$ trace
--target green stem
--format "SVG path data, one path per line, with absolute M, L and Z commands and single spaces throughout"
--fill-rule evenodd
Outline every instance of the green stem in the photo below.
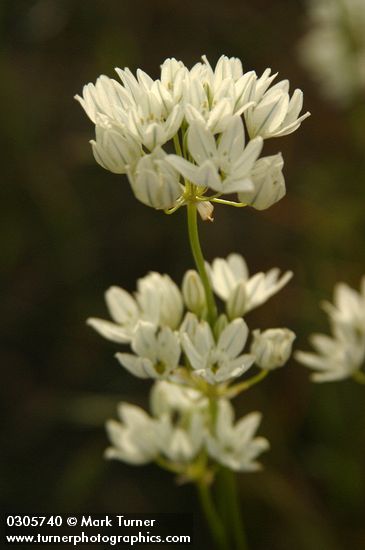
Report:
M 212 329 L 217 319 L 217 310 L 212 290 L 205 265 L 205 261 L 201 249 L 198 230 L 197 213 L 197 208 L 195 202 L 188 202 L 187 206 L 188 222 L 188 229 L 190 244 L 195 263 L 203 285 L 205 293 L 207 305 L 207 317 L 209 323 Z
M 247 203 L 236 202 L 218 198 L 214 198 L 210 200 L 212 201 L 212 202 L 221 204 L 226 205 L 232 206 L 240 208 L 245 207 L 249 206 L 248 205 Z
M 231 550 L 228 543 L 224 527 L 220 517 L 219 516 L 214 505 L 213 500 L 208 485 L 200 480 L 197 485 L 201 506 L 212 535 L 217 546 L 221 550 Z
M 222 468 L 219 474 L 221 478 L 220 482 L 221 492 L 221 507 L 225 510 L 226 526 L 226 530 L 231 533 L 235 544 L 234 547 L 237 550 L 247 550 L 248 546 L 247 545 L 241 514 L 240 502 L 235 475 L 232 471 L 227 468 Z

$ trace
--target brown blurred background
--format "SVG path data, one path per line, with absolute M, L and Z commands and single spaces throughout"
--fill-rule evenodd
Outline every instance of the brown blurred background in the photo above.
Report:
M 216 207 L 215 222 L 202 225 L 202 241 L 208 260 L 236 251 L 245 255 L 252 273 L 275 266 L 295 271 L 295 279 L 277 296 L 247 319 L 250 327 L 288 326 L 297 332 L 297 348 L 305 348 L 309 332 L 329 329 L 317 302 L 331 298 L 335 281 L 344 280 L 357 288 L 364 269 L 365 218 L 364 213 L 364 105 L 359 101 L 344 112 L 322 100 L 315 86 L 299 64 L 296 51 L 298 40 L 307 31 L 304 4 L 290 0 L 243 1 L 111 0 L 1 0 L 0 5 L 1 29 L 0 67 L 2 179 L 1 188 L 1 348 L 3 419 L 3 502 L 5 510 L 64 512 L 136 512 L 196 510 L 194 486 L 177 487 L 170 475 L 153 467 L 134 468 L 120 463 L 107 463 L 101 458 L 107 442 L 103 426 L 106 418 L 115 416 L 115 405 L 121 399 L 147 406 L 149 383 L 130 377 L 112 357 L 119 347 L 105 341 L 84 324 L 87 316 L 107 316 L 102 292 L 114 283 L 133 291 L 136 279 L 151 270 L 169 273 L 177 282 L 191 265 L 183 209 L 173 216 L 165 216 L 135 201 L 125 178 L 104 171 L 95 163 L 88 142 L 93 136 L 93 126 L 72 96 L 102 73 L 112 76 L 114 66 L 140 68 L 157 78 L 159 63 L 172 55 L 191 66 L 204 52 L 213 64 L 222 53 L 242 58 L 245 69 L 261 72 L 268 66 L 305 92 L 305 107 L 313 114 L 294 135 L 267 142 L 266 152 L 283 152 L 288 195 L 277 205 L 263 212 Z M 323 550 L 360 549 L 365 547 L 365 470 L 364 389 L 351 382 L 316 385 L 309 382 L 308 371 L 294 361 L 235 402 L 239 415 L 258 409 L 265 415 L 260 433 L 268 437 L 273 448 L 264 458 L 264 472 L 239 476 L 240 491 L 250 547 L 256 550 Z M 201 548 L 211 548 L 210 542 L 201 543 Z

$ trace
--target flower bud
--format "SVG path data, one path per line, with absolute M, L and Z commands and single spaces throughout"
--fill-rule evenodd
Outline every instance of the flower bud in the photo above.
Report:
M 189 311 L 194 313 L 199 316 L 201 315 L 205 307 L 206 302 L 205 297 L 205 292 L 200 278 L 198 274 L 195 270 L 189 270 L 185 273 L 182 285 L 182 291 L 185 303 Z
M 220 314 L 214 326 L 214 335 L 216 339 L 217 340 L 218 340 L 220 335 L 228 325 L 228 320 L 226 315 L 224 314 Z
M 197 203 L 197 209 L 203 221 L 213 221 L 213 217 L 212 216 L 214 208 L 213 204 L 209 201 L 202 201 Z
M 285 181 L 282 173 L 283 163 L 281 152 L 276 155 L 260 158 L 255 164 L 251 178 L 254 185 L 254 190 L 237 194 L 240 201 L 248 204 L 258 210 L 263 210 L 268 208 L 281 199 L 286 194 Z
M 288 329 L 276 328 L 278 329 L 269 329 L 265 331 L 255 330 L 253 332 L 253 341 L 251 345 L 251 353 L 255 355 L 256 359 L 256 363 L 261 369 L 270 370 L 283 366 L 288 360 L 292 350 L 292 344 L 295 338 L 295 334 Z
M 132 189 L 137 199 L 148 206 L 158 209 L 167 209 L 173 206 L 176 201 L 182 194 L 182 187 L 179 182 L 179 174 L 170 164 L 165 161 L 166 154 L 160 149 L 156 149 L 152 154 L 148 154 L 141 158 L 136 167 L 135 171 L 128 174 Z
M 238 317 L 242 317 L 246 310 L 247 297 L 246 286 L 246 281 L 240 281 L 236 286 L 232 292 L 231 292 L 227 301 L 226 308 L 228 317 L 232 320 Z

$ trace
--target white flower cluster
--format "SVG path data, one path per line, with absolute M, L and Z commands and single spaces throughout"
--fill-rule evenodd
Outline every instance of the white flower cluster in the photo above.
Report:
M 138 466 L 153 461 L 165 460 L 176 473 L 183 473 L 195 460 L 204 459 L 204 454 L 235 471 L 254 471 L 260 468 L 260 464 L 256 461 L 257 456 L 269 447 L 267 440 L 261 437 L 254 437 L 261 420 L 261 415 L 255 411 L 234 424 L 234 416 L 232 404 L 224 398 L 217 401 L 217 416 L 215 425 L 212 429 L 208 400 L 198 391 L 160 380 L 154 386 L 151 393 L 151 417 L 139 407 L 125 403 L 119 405 L 120 422 L 112 420 L 108 421 L 107 428 L 112 446 L 106 450 L 106 457 L 121 460 Z
M 365 374 L 364 370 L 365 360 L 365 275 L 362 279 L 360 292 L 355 291 L 346 284 L 340 283 L 335 286 L 334 297 L 334 304 L 326 302 L 322 305 L 329 317 L 332 335 L 316 334 L 311 335 L 311 341 L 316 353 L 312 353 L 300 351 L 296 352 L 296 359 L 316 372 L 312 376 L 312 380 L 316 382 L 336 381 L 351 377 L 357 378 L 365 383 Z
M 267 68 L 259 78 L 254 71 L 244 73 L 240 59 L 222 56 L 213 69 L 204 55 L 201 61 L 190 70 L 174 58 L 163 61 L 159 78 L 155 80 L 139 69 L 134 77 L 129 69 L 116 69 L 120 81 L 101 75 L 95 84 L 89 83 L 84 87 L 82 96 L 75 96 L 96 126 L 96 137 L 91 143 L 95 158 L 102 167 L 115 173 L 127 175 L 136 198 L 146 205 L 159 209 L 174 209 L 192 200 L 201 202 L 200 214 L 206 219 L 213 209 L 203 205 L 211 196 L 216 198 L 226 193 L 238 193 L 238 200 L 260 210 L 267 208 L 282 198 L 285 193 L 285 184 L 282 172 L 283 164 L 281 153 L 260 158 L 264 139 L 283 136 L 294 132 L 310 113 L 301 114 L 304 94 L 297 88 L 290 98 L 288 80 L 271 85 L 276 76 Z M 174 144 L 176 154 L 169 154 L 169 141 Z M 214 195 L 204 195 L 208 191 Z
M 251 470 L 257 468 L 256 457 L 268 444 L 263 438 L 252 439 L 260 420 L 258 413 L 251 414 L 233 425 L 232 408 L 226 397 L 237 379 L 255 364 L 261 369 L 267 371 L 283 366 L 289 357 L 295 335 L 288 329 L 255 330 L 249 350 L 245 351 L 250 332 L 243 315 L 262 304 L 283 287 L 291 277 L 291 271 L 281 275 L 278 269 L 250 276 L 244 259 L 239 254 L 232 254 L 226 259 L 217 258 L 207 267 L 214 291 L 224 302 L 225 310 L 212 328 L 206 320 L 207 309 L 204 289 L 198 273 L 192 269 L 186 272 L 180 289 L 168 276 L 153 272 L 138 280 L 136 292 L 133 296 L 122 288 L 112 287 L 106 293 L 106 300 L 112 321 L 94 318 L 89 319 L 88 323 L 105 338 L 118 343 L 129 343 L 132 353 L 118 352 L 116 357 L 123 367 L 137 377 L 155 379 L 151 400 L 152 417 L 137 407 L 123 403 L 120 407 L 121 424 L 111 420 L 108 427 L 113 447 L 107 451 L 108 456 L 138 464 L 162 458 L 173 463 L 188 462 L 207 453 L 211 458 L 236 470 Z M 213 397 L 218 406 L 214 423 L 208 397 Z
M 299 53 L 304 64 L 321 86 L 323 94 L 328 98 L 342 105 L 348 105 L 358 96 L 362 95 L 365 89 L 365 4 L 363 0 L 310 0 L 308 5 L 310 29 L 300 44 Z

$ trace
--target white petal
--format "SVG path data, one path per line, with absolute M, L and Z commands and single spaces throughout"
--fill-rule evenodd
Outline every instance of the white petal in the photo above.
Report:
M 135 323 L 140 315 L 135 301 L 129 293 L 122 288 L 113 286 L 106 291 L 105 296 L 107 306 L 113 320 L 120 324 Z
M 248 334 L 248 328 L 244 320 L 240 318 L 241 319 L 236 319 L 227 326 L 223 331 L 219 337 L 217 348 L 227 353 L 228 357 L 232 359 L 236 357 L 242 350 L 246 342 Z
M 153 363 L 149 359 L 145 358 L 138 357 L 134 355 L 125 353 L 117 353 L 115 356 L 122 365 L 125 368 L 132 374 L 137 377 L 142 379 L 153 378 L 159 377 L 153 366 Z
M 190 154 L 199 165 L 208 160 L 215 158 L 217 155 L 217 150 L 214 137 L 210 131 L 202 123 L 194 122 L 190 126 L 188 132 L 187 141 Z
M 106 320 L 95 318 L 90 318 L 87 320 L 87 324 L 96 330 L 100 335 L 109 340 L 114 342 L 121 343 L 129 343 L 132 335 L 130 330 L 128 330 L 118 325 Z

